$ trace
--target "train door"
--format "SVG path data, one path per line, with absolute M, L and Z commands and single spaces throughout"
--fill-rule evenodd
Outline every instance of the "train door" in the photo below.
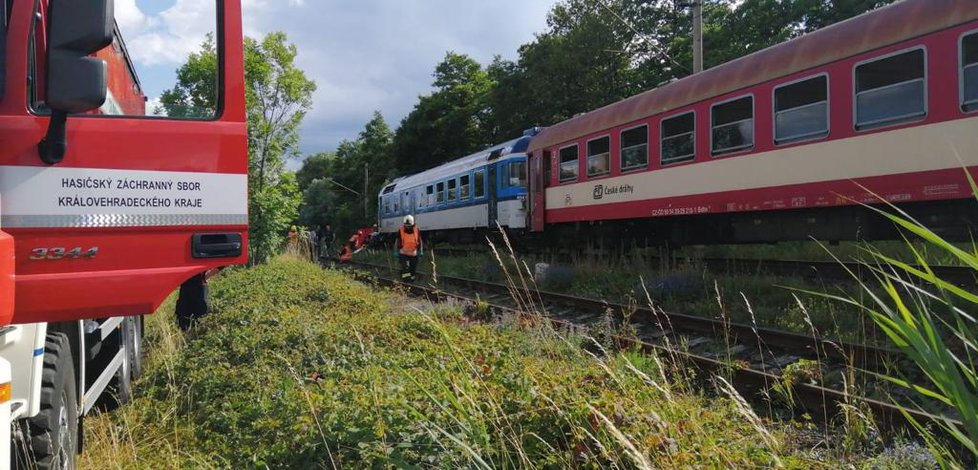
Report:
M 530 172 L 531 172 L 529 193 L 530 201 L 529 227 L 532 232 L 543 231 L 545 222 L 544 215 L 544 192 L 546 182 L 544 176 L 544 168 L 550 164 L 550 152 L 544 152 L 541 154 L 534 154 L 530 156 Z
M 493 164 L 488 165 L 488 203 L 488 227 L 490 230 L 495 227 L 498 215 L 497 210 L 498 182 L 497 173 L 498 175 L 498 165 L 493 163 Z

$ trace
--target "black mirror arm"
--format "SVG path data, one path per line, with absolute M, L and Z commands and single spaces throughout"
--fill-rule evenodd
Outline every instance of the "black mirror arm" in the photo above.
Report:
M 46 135 L 38 145 L 38 152 L 40 157 L 43 162 L 49 165 L 53 165 L 61 162 L 65 155 L 67 147 L 66 128 L 67 113 L 62 111 L 52 110 L 49 124 Z

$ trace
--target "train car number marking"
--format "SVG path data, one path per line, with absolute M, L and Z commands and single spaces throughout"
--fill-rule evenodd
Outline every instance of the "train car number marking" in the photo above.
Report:
M 83 250 L 80 246 L 69 250 L 59 247 L 57 248 L 35 248 L 31 250 L 32 254 L 29 260 L 49 260 L 78 259 L 85 258 L 94 259 L 97 255 L 99 251 L 99 247 L 92 247 L 87 250 Z

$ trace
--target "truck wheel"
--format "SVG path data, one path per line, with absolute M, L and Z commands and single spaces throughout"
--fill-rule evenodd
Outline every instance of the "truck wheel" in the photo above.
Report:
M 76 465 L 78 426 L 78 411 L 75 374 L 69 340 L 63 333 L 48 333 L 46 340 L 43 363 L 40 413 L 28 421 L 28 428 L 30 432 L 30 447 L 36 464 L 34 468 L 45 470 L 50 469 L 74 469 Z

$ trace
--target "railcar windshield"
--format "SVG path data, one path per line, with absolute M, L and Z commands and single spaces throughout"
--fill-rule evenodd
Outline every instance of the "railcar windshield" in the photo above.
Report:
M 509 186 L 516 187 L 526 187 L 527 183 L 527 166 L 526 162 L 513 162 L 510 164 L 509 175 Z

